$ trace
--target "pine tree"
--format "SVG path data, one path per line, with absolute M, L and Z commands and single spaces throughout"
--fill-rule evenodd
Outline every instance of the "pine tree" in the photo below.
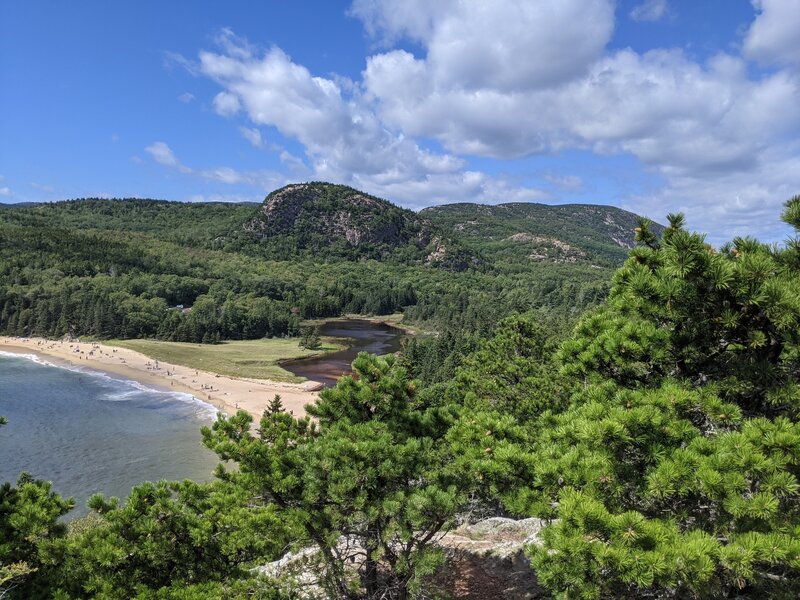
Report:
M 300 347 L 310 350 L 318 350 L 321 346 L 321 340 L 318 326 L 304 326 L 300 328 L 301 330 L 301 334 L 299 344 Z
M 398 364 L 394 356 L 380 358 L 361 353 L 353 364 L 356 377 L 343 376 L 334 388 L 323 390 L 317 403 L 306 408 L 311 418 L 296 419 L 285 412 L 265 412 L 255 437 L 250 431 L 250 416 L 242 412 L 228 419 L 220 418 L 211 429 L 204 430 L 205 443 L 223 458 L 237 460 L 240 470 L 227 476 L 250 492 L 254 498 L 266 499 L 283 517 L 305 533 L 300 541 L 316 546 L 321 564 L 319 570 L 330 598 L 408 598 L 416 592 L 423 576 L 432 572 L 439 563 L 440 554 L 431 543 L 452 521 L 476 482 L 463 479 L 451 465 L 455 458 L 446 439 L 447 423 L 436 409 L 418 405 L 415 398 L 417 385 Z
M 706 244 L 702 236 L 685 231 L 680 215 L 670 215 L 668 228 L 657 242 L 644 231 L 638 232 L 642 244 L 616 274 L 607 305 L 584 319 L 560 352 L 564 375 L 577 383 L 568 409 L 536 423 L 537 440 L 516 459 L 516 471 L 529 479 L 519 495 L 527 499 L 530 512 L 558 520 L 543 533 L 543 544 L 530 550 L 539 579 L 560 598 L 797 598 L 800 591 L 800 385 L 800 279 L 795 244 L 779 249 L 740 237 L 718 251 Z M 797 228 L 800 223 L 800 197 L 788 202 L 785 219 Z
M 32 598 L 39 594 L 45 584 L 42 571 L 42 563 L 39 551 L 41 544 L 63 536 L 66 527 L 58 520 L 74 506 L 72 499 L 63 499 L 51 490 L 50 483 L 33 479 L 28 473 L 21 473 L 15 486 L 8 482 L 0 485 L 0 598 Z M 0 416 L 0 427 L 7 422 Z
M 267 409 L 267 413 L 270 415 L 274 415 L 280 412 L 284 411 L 283 403 L 279 394 L 275 394 L 273 398 L 270 402 Z

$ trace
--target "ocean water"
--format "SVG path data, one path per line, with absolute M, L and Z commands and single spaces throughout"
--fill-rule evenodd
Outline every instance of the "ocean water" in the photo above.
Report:
M 52 481 L 54 490 L 63 496 L 76 498 L 76 509 L 67 516 L 73 518 L 87 514 L 86 501 L 93 493 L 100 492 L 108 496 L 126 497 L 133 486 L 144 481 L 189 479 L 208 482 L 218 461 L 216 456 L 202 445 L 200 427 L 213 423 L 216 412 L 215 408 L 186 394 L 150 389 L 137 383 L 78 368 L 55 366 L 32 355 L 23 357 L 0 351 L 0 415 L 6 417 L 8 424 L 0 428 L 0 482 L 15 481 L 21 471 L 27 471 L 37 478 Z

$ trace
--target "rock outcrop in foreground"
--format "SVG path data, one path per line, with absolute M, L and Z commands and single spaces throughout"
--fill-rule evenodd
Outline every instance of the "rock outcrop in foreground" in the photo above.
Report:
M 438 544 L 444 551 L 446 559 L 439 571 L 428 583 L 428 588 L 455 600 L 529 600 L 550 597 L 538 584 L 536 577 L 524 552 L 526 546 L 539 543 L 539 533 L 544 525 L 541 520 L 532 518 L 517 520 L 495 517 L 462 526 L 440 537 Z M 310 547 L 286 555 L 280 559 L 259 568 L 258 572 L 271 577 L 283 577 L 308 600 L 322 600 L 327 597 L 319 586 L 316 574 L 321 568 L 317 548 Z M 339 545 L 352 551 L 352 541 L 342 538 Z M 350 565 L 356 570 L 361 565 L 357 564 Z

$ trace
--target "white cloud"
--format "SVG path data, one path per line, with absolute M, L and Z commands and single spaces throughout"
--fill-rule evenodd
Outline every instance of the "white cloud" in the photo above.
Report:
M 164 142 L 155 142 L 144 149 L 158 163 L 186 174 L 191 174 L 201 179 L 230 185 L 244 185 L 254 187 L 262 191 L 271 191 L 290 182 L 284 174 L 267 170 L 241 171 L 228 166 L 221 166 L 203 169 L 189 167 L 179 161 L 169 146 Z
M 784 71 L 752 77 L 743 58 L 721 54 L 701 65 L 675 49 L 655 50 L 642 54 L 629 50 L 604 53 L 590 64 L 585 73 L 574 75 L 569 80 L 533 88 L 523 79 L 510 88 L 489 79 L 476 88 L 460 85 L 448 76 L 441 76 L 431 45 L 424 56 L 417 57 L 404 50 L 392 50 L 369 57 L 362 84 L 384 123 L 410 136 L 436 139 L 454 156 L 469 154 L 507 159 L 574 148 L 602 155 L 631 153 L 666 184 L 650 205 L 657 209 L 656 215 L 685 207 L 690 216 L 715 215 L 709 223 L 715 231 L 740 228 L 736 197 L 743 198 L 743 186 L 770 218 L 762 229 L 775 229 L 781 205 L 794 178 L 792 173 L 768 172 L 767 151 L 780 163 L 798 155 L 783 141 L 796 139 L 800 131 L 800 85 L 796 76 Z M 453 22 L 442 18 L 421 41 L 437 39 L 436 29 Z M 474 29 L 466 26 L 461 33 L 465 40 Z M 469 68 L 468 53 L 464 53 L 464 68 Z M 504 35 L 495 33 L 487 37 L 504 39 Z
M 744 52 L 749 57 L 765 64 L 788 65 L 800 66 L 800 3 L 796 0 L 752 0 L 753 5 L 759 13 L 747 33 L 744 42 Z
M 175 168 L 181 172 L 186 173 L 190 173 L 191 169 L 180 163 L 169 146 L 165 142 L 157 141 L 145 148 L 145 151 L 150 154 L 157 163 L 170 167 Z
M 186 92 L 178 96 L 178 100 L 183 103 L 187 104 L 193 101 L 195 97 L 192 93 L 188 92 Z
M 235 95 L 225 92 L 220 92 L 213 98 L 213 103 L 215 111 L 222 116 L 228 117 L 238 113 L 241 107 L 238 99 Z
M 436 84 L 473 91 L 489 88 L 499 91 L 519 92 L 564 82 L 586 71 L 589 65 L 601 55 L 613 32 L 614 18 L 614 3 L 609 0 L 565 0 L 532 2 L 498 1 L 489 3 L 470 1 L 451 3 L 428 2 L 412 3 L 413 7 L 399 8 L 405 3 L 395 0 L 388 2 L 356 2 L 352 12 L 363 19 L 369 31 L 379 29 L 384 35 L 399 37 L 405 34 L 423 43 L 427 50 L 426 69 Z
M 231 185 L 241 183 L 245 180 L 245 177 L 238 171 L 230 167 L 218 167 L 205 170 L 199 172 L 202 177 Z
M 419 209 L 438 204 L 454 202 L 474 202 L 492 204 L 511 202 L 527 202 L 552 200 L 553 196 L 541 190 L 517 185 L 512 181 L 491 177 L 484 173 L 476 171 L 461 171 L 448 174 L 431 175 L 417 179 L 382 182 L 366 176 L 357 176 L 352 183 L 357 187 L 375 193 L 377 189 L 383 196 L 391 198 L 407 206 Z
M 257 148 L 261 148 L 264 146 L 260 130 L 256 128 L 239 127 L 239 131 L 243 137 L 255 147 Z
M 280 49 L 274 48 L 260 56 L 243 60 L 235 57 L 248 54 L 243 52 L 232 55 L 204 52 L 200 53 L 200 70 L 226 88 L 221 94 L 234 97 L 255 124 L 276 126 L 283 135 L 297 139 L 304 145 L 316 178 L 353 183 L 357 179 L 371 182 L 371 192 L 397 181 L 427 181 L 428 177 L 456 172 L 463 167 L 463 161 L 451 155 L 434 153 L 421 148 L 412 140 L 388 130 L 368 107 L 356 97 L 346 98 L 335 81 L 312 75 L 306 68 L 296 64 Z M 295 168 L 304 169 L 303 161 L 284 154 L 283 161 Z
M 732 170 L 713 177 L 681 176 L 670 178 L 670 185 L 651 194 L 635 196 L 627 199 L 623 207 L 636 212 L 643 213 L 663 222 L 663 216 L 668 212 L 679 211 L 687 214 L 688 226 L 695 230 L 709 233 L 708 240 L 715 244 L 720 244 L 737 236 L 754 236 L 760 239 L 782 242 L 790 233 L 790 228 L 779 221 L 783 202 L 799 192 L 800 184 L 800 148 L 790 148 L 777 147 L 767 150 L 763 159 L 763 164 L 756 173 L 745 171 Z
M 793 61 L 794 38 L 763 33 L 774 29 L 775 1 L 758 2 L 762 11 L 748 33 L 742 56 L 722 53 L 701 64 L 678 49 L 657 49 L 644 53 L 605 49 L 613 30 L 614 4 L 609 0 L 472 1 L 356 0 L 349 11 L 363 22 L 367 32 L 388 48 L 369 57 L 360 81 L 316 76 L 277 47 L 261 51 L 226 30 L 218 38 L 219 51 L 202 51 L 192 71 L 214 80 L 222 88 L 215 100 L 216 111 L 226 116 L 242 110 L 254 126 L 271 126 L 302 145 L 306 156 L 280 155 L 289 168 L 308 168 L 315 178 L 347 183 L 403 203 L 419 206 L 448 201 L 552 200 L 541 190 L 468 168 L 467 156 L 512 159 L 575 149 L 606 155 L 631 154 L 664 185 L 654 192 L 615 200 L 659 218 L 668 211 L 683 209 L 699 229 L 741 231 L 750 209 L 752 231 L 773 231 L 782 202 L 800 189 L 797 140 L 800 136 L 800 81 L 787 69 L 754 75 L 743 57 L 784 65 Z M 650 1 L 639 5 L 630 16 L 641 20 L 663 18 L 669 9 L 667 2 Z M 580 189 L 582 177 L 549 175 L 544 178 L 563 191 Z M 207 178 L 253 181 L 256 174 L 216 170 L 200 171 Z M 417 54 L 391 46 L 404 38 L 417 44 Z
M 667 14 L 668 4 L 667 0 L 648 0 L 634 7 L 629 14 L 630 18 L 636 21 L 654 22 L 660 20 Z
M 433 33 L 437 23 L 443 19 L 457 7 L 458 0 L 440 0 L 433 2 L 426 0 L 354 0 L 349 11 L 350 15 L 360 19 L 371 38 L 380 40 L 383 45 L 391 45 L 405 37 L 418 42 L 429 39 Z
M 0 190 L 0 196 L 5 196 L 9 197 L 13 195 L 13 194 L 12 190 L 8 187 L 1 187 Z
M 279 157 L 282 163 L 288 167 L 293 175 L 295 175 L 298 179 L 307 178 L 311 173 L 308 167 L 302 159 L 289 152 L 282 148 L 279 153 Z
M 352 184 L 377 194 L 401 199 L 399 194 L 391 195 L 403 185 L 419 191 L 418 203 L 431 202 L 426 198 L 444 198 L 442 190 L 450 190 L 447 200 L 465 200 L 477 189 L 460 173 L 466 163 L 452 154 L 435 152 L 422 148 L 412 139 L 387 127 L 357 88 L 346 95 L 338 80 L 313 76 L 305 67 L 294 63 L 281 49 L 273 48 L 257 56 L 248 48 L 238 52 L 224 53 L 200 52 L 199 70 L 225 88 L 219 95 L 232 96 L 254 124 L 275 126 L 282 135 L 299 140 L 310 162 L 310 169 L 301 158 L 282 151 L 281 159 L 295 175 L 311 175 L 315 178 Z M 480 194 L 487 199 L 501 194 L 485 182 Z M 523 188 L 520 193 L 537 196 L 540 192 Z

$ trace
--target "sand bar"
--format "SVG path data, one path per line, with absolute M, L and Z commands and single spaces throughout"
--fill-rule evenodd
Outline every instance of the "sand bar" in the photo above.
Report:
M 128 349 L 109 346 L 93 342 L 75 342 L 34 338 L 0 337 L 0 351 L 21 354 L 34 354 L 56 364 L 66 364 L 101 371 L 111 375 L 133 380 L 153 388 L 187 393 L 216 407 L 227 414 L 233 414 L 240 409 L 249 412 L 257 423 L 264 410 L 275 395 L 280 394 L 285 409 L 299 417 L 305 414 L 305 405 L 316 401 L 318 394 L 315 390 L 319 385 L 311 381 L 297 384 L 276 382 L 264 379 L 234 378 L 192 368 L 153 360 L 143 354 Z

